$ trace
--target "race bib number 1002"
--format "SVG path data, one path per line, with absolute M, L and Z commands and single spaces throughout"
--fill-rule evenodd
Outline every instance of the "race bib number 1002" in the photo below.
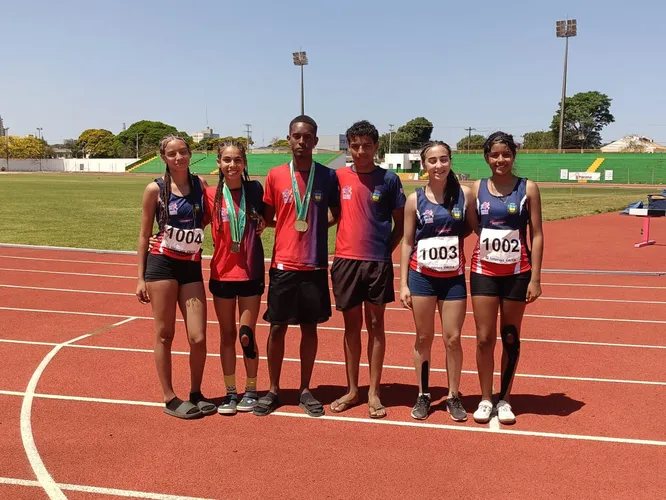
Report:
M 515 264 L 520 262 L 521 256 L 521 244 L 518 230 L 504 230 L 484 228 L 482 230 L 479 243 L 480 247 L 480 256 L 481 260 L 492 263 L 501 264 Z
M 177 228 L 167 225 L 164 230 L 161 243 L 161 248 L 165 248 L 171 250 L 187 254 L 196 254 L 200 249 L 204 239 L 204 233 L 203 229 L 187 229 Z
M 417 263 L 420 268 L 426 268 L 437 272 L 458 271 L 460 262 L 459 249 L 459 238 L 456 236 L 444 236 L 442 237 L 435 237 L 419 240 L 417 248 Z

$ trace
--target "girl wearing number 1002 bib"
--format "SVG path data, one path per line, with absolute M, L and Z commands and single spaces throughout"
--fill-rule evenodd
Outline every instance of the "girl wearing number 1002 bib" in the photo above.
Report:
M 520 353 L 520 332 L 525 307 L 541 295 L 540 275 L 543 250 L 543 240 L 540 192 L 535 182 L 515 176 L 513 169 L 517 149 L 512 136 L 502 132 L 496 132 L 488 137 L 484 145 L 484 157 L 492 172 L 492 177 L 475 182 L 474 187 L 479 224 L 479 238 L 471 259 L 470 290 L 476 325 L 477 343 L 477 364 L 482 395 L 482 399 L 474 415 L 475 422 L 488 423 L 493 409 L 492 397 L 494 362 L 494 351 L 497 335 L 496 328 L 498 309 L 500 313 L 500 335 L 503 348 L 500 392 L 496 409 L 500 423 L 511 424 L 515 422 L 515 416 L 509 403 L 511 388 Z M 528 245 L 528 227 L 531 240 Z
M 155 324 L 154 357 L 165 403 L 164 412 L 175 417 L 186 419 L 196 418 L 216 412 L 216 406 L 201 395 L 201 384 L 206 358 L 206 300 L 201 267 L 201 246 L 203 242 L 204 194 L 206 183 L 190 173 L 189 167 L 191 155 L 189 144 L 179 136 L 166 136 L 160 143 L 161 158 L 166 164 L 165 174 L 148 185 L 144 191 L 141 229 L 138 242 L 138 282 L 136 294 L 141 303 L 151 303 Z M 175 331 L 176 305 L 180 307 L 185 322 L 190 348 L 191 390 L 188 402 L 179 399 L 174 392 L 172 381 L 171 358 L 171 347 Z M 148 248 L 154 219 L 159 227 L 156 243 L 149 252 Z
M 434 336 L 434 320 L 436 308 L 439 308 L 446 351 L 446 361 L 449 393 L 446 402 L 447 410 L 454 421 L 466 421 L 467 414 L 459 397 L 459 386 L 463 360 L 460 336 L 466 313 L 466 301 L 465 262 L 463 241 L 477 226 L 471 189 L 466 186 L 461 186 L 451 168 L 451 148 L 441 141 L 433 141 L 425 145 L 421 153 L 422 164 L 429 178 L 428 184 L 409 196 L 406 202 L 404 220 L 404 233 L 401 257 L 401 301 L 404 306 L 412 309 L 417 336 L 414 348 L 414 357 L 419 393 L 411 414 L 413 418 L 421 420 L 428 418 L 431 401 L 429 382 L 431 348 Z

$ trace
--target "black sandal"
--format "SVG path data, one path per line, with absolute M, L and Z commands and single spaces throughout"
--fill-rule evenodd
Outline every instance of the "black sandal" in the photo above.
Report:
M 202 418 L 204 415 L 200 409 L 190 401 L 184 401 L 176 397 L 167 402 L 163 411 L 167 414 L 182 419 L 193 419 Z
M 325 411 L 323 405 L 317 400 L 314 397 L 309 391 L 307 391 L 301 394 L 299 407 L 306 411 L 307 414 L 312 417 L 319 417 L 324 415 Z
M 269 391 L 267 394 L 258 400 L 253 410 L 253 414 L 256 416 L 266 416 L 276 410 L 279 406 L 279 402 L 278 395 Z
M 217 413 L 217 406 L 212 402 L 204 397 L 200 391 L 195 393 L 191 393 L 190 396 L 189 401 L 197 406 L 202 413 L 207 416 Z

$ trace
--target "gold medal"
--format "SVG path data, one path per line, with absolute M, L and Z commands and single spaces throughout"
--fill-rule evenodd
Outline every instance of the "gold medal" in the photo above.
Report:
M 238 242 L 233 242 L 231 246 L 231 251 L 234 253 L 239 253 L 240 251 L 240 243 Z
M 306 232 L 308 229 L 308 223 L 305 221 L 297 220 L 294 225 L 295 230 L 299 232 Z

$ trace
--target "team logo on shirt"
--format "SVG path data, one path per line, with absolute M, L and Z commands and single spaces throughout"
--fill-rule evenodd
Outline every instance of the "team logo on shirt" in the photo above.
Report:
M 438 228 L 436 231 L 437 235 L 439 235 L 446 234 L 451 232 L 451 228 L 445 227 L 441 227 L 443 228 Z
M 430 224 L 434 222 L 434 214 L 433 210 L 428 209 L 423 212 L 423 218 L 424 224 Z
M 455 220 L 460 220 L 462 217 L 462 212 L 458 207 L 454 207 L 452 211 L 451 212 L 452 215 Z
M 381 200 L 382 194 L 382 192 L 376 189 L 372 194 L 372 198 L 373 202 L 377 203 Z
M 517 211 L 517 205 L 514 203 L 509 203 L 507 206 L 508 212 L 511 214 L 515 214 Z
M 229 222 L 229 220 L 228 211 L 226 207 L 221 207 L 220 209 L 220 213 L 222 221 L 225 222 Z
M 286 204 L 292 202 L 293 202 L 293 194 L 291 189 L 287 189 L 282 192 L 283 202 Z
M 481 215 L 486 215 L 489 213 L 490 209 L 490 202 L 486 201 L 487 202 L 483 202 L 480 206 L 480 211 Z
M 313 192 L 314 199 L 316 203 L 320 203 L 322 199 L 322 191 L 320 190 L 318 190 Z
M 178 211 L 178 206 L 176 202 L 171 202 L 173 203 L 169 203 L 168 209 L 169 211 L 169 215 L 177 215 Z
M 344 186 L 342 189 L 342 199 L 345 200 L 350 200 L 352 196 L 352 186 Z

